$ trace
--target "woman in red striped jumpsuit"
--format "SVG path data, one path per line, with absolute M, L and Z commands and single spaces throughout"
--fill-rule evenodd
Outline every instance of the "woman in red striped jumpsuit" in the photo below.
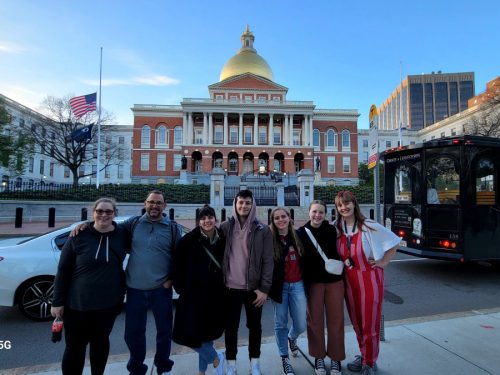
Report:
M 376 369 L 376 363 L 379 353 L 380 331 L 380 322 L 384 291 L 384 269 L 396 252 L 400 238 L 381 225 L 364 217 L 353 193 L 349 191 L 340 191 L 335 198 L 336 209 L 337 247 L 339 254 L 345 265 L 345 297 L 348 313 L 356 335 L 361 354 L 348 364 L 348 370 L 355 372 L 359 372 L 363 375 L 372 375 Z

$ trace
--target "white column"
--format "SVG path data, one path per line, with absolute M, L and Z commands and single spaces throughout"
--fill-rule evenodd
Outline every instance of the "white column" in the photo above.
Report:
M 258 113 L 255 113 L 254 116 L 254 135 L 253 133 L 254 139 L 254 146 L 257 146 L 258 144 Z
M 224 122 L 223 133 L 224 131 L 223 138 L 223 144 L 226 145 L 228 144 L 228 113 L 224 113 Z
M 305 114 L 302 122 L 301 129 L 302 127 L 301 135 L 302 141 L 301 139 L 301 144 L 302 146 L 306 146 L 307 138 L 307 117 Z
M 207 140 L 208 136 L 208 124 L 207 113 L 205 112 L 203 112 L 203 137 L 204 141 Z
M 268 140 L 269 138 L 268 144 L 271 146 L 273 146 L 273 115 L 271 112 L 269 119 Z
M 210 146 L 213 145 L 213 114 L 209 112 L 208 132 L 208 143 Z
M 183 113 L 183 143 L 185 144 L 189 143 L 187 142 L 188 128 L 188 120 L 187 113 Z
M 238 141 L 239 146 L 242 146 L 243 144 L 243 113 L 240 113 L 239 116 L 239 134 Z
M 312 138 L 313 136 L 313 117 L 312 113 L 309 117 L 309 146 L 312 146 L 313 144 Z
M 288 143 L 289 145 L 293 145 L 293 114 L 290 114 L 289 126 Z
M 287 146 L 288 144 L 288 133 L 289 119 L 289 115 L 285 114 L 285 119 L 283 133 L 283 142 L 282 142 L 284 146 Z

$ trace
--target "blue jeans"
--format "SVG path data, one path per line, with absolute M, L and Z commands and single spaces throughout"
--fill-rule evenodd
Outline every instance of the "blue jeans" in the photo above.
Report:
M 171 370 L 174 362 L 170 359 L 173 318 L 172 305 L 172 288 L 168 289 L 161 287 L 153 290 L 140 290 L 131 288 L 127 288 L 126 318 L 125 325 L 125 340 L 130 352 L 130 358 L 127 365 L 128 371 L 133 375 L 145 375 L 147 371 L 147 367 L 144 363 L 146 352 L 146 340 L 145 335 L 148 309 L 151 309 L 154 316 L 157 331 L 156 340 L 156 351 L 154 362 L 158 373 L 167 372 Z
M 295 339 L 306 329 L 306 310 L 307 304 L 303 282 L 299 281 L 300 282 L 289 283 L 285 282 L 283 286 L 282 300 L 281 304 L 273 302 L 274 310 L 274 316 L 275 324 L 274 326 L 276 339 L 280 356 L 288 356 L 288 338 Z M 291 320 L 292 320 L 290 328 L 288 330 L 288 315 L 290 311 Z
M 201 347 L 197 348 L 191 348 L 199 354 L 199 372 L 206 372 L 208 365 L 213 363 L 213 361 L 219 356 L 213 346 L 213 341 L 209 341 L 207 342 L 203 342 Z

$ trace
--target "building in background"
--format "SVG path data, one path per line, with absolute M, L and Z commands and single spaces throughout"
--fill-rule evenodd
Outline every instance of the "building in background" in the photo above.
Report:
M 467 109 L 469 100 L 475 95 L 474 72 L 454 73 L 443 73 L 439 71 L 436 73 L 407 76 L 402 82 L 382 104 L 379 108 L 379 129 L 388 130 L 396 129 L 400 127 L 412 130 L 421 130 Z
M 339 109 L 317 109 L 313 101 L 292 101 L 287 99 L 288 88 L 273 81 L 272 69 L 254 48 L 254 36 L 248 27 L 241 37 L 241 47 L 237 54 L 230 58 L 222 69 L 219 82 L 208 86 L 209 97 L 205 98 L 184 98 L 179 105 L 149 105 L 135 104 L 132 109 L 134 118 L 134 132 L 132 166 L 132 182 L 137 183 L 208 183 L 209 175 L 213 168 L 219 167 L 225 170 L 228 177 L 228 183 L 255 180 L 266 183 L 278 177 L 286 185 L 294 184 L 298 173 L 303 170 L 315 171 L 316 183 L 356 184 L 358 179 L 357 110 Z M 186 174 L 180 179 L 184 159 Z

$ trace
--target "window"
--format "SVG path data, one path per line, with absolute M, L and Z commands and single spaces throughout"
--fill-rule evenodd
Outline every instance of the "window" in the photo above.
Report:
M 230 98 L 230 102 L 237 102 L 238 100 L 238 96 L 234 95 L 231 95 Z
M 280 102 L 280 97 L 276 96 L 273 96 L 272 98 L 273 102 Z
M 65 166 L 64 167 L 64 178 L 69 178 L 71 173 L 69 167 Z
M 367 163 L 368 161 L 368 153 L 367 151 L 363 151 L 362 156 L 362 161 L 363 163 Z
M 180 171 L 181 169 L 182 159 L 182 155 L 180 154 L 176 154 L 174 155 L 173 156 L 173 170 L 176 171 Z
M 244 127 L 244 142 L 245 144 L 249 144 L 252 143 L 253 139 L 253 128 L 251 127 Z
M 176 126 L 174 129 L 174 145 L 182 145 L 183 143 L 183 130 L 182 126 Z
M 124 159 L 125 151 L 123 148 L 119 148 L 118 151 L 118 158 L 120 161 Z
M 251 102 L 253 101 L 253 97 L 251 96 L 246 95 L 245 98 L 245 102 Z
M 386 149 L 390 149 L 392 146 L 392 144 L 390 140 L 387 140 L 386 143 Z
M 233 126 L 231 127 L 230 128 L 230 138 L 229 140 L 231 144 L 237 144 L 238 142 L 238 128 L 239 127 Z
M 479 205 L 495 205 L 495 192 L 496 188 L 495 183 L 495 174 L 494 165 L 491 159 L 483 157 L 478 160 L 475 168 L 476 176 L 475 181 L 476 179 L 476 203 Z
M 223 126 L 217 125 L 214 129 L 214 143 L 223 143 Z
M 45 162 L 44 160 L 40 160 L 39 169 L 40 176 L 41 174 L 42 176 L 45 172 Z
M 328 173 L 335 173 L 335 156 L 328 156 L 327 161 Z
M 157 171 L 165 171 L 166 169 L 166 154 L 164 153 L 159 153 L 157 156 Z
M 118 165 L 117 173 L 117 177 L 118 179 L 122 179 L 124 178 L 123 171 L 123 167 L 124 169 L 123 165 Z
M 259 133 L 258 137 L 259 137 L 258 143 L 261 144 L 267 144 L 267 128 L 264 126 L 260 126 L 258 129 Z
M 216 94 L 215 99 L 216 97 L 216 101 L 223 101 L 224 97 L 222 94 Z
M 229 160 L 229 166 L 228 171 L 231 172 L 237 172 L 238 168 L 238 159 L 236 158 L 232 158 L 230 159 Z
M 445 132 L 441 132 L 440 134 L 441 138 L 444 138 L 445 136 Z
M 54 171 L 55 163 L 51 162 L 49 166 L 49 175 L 50 177 L 54 177 Z
M 110 170 L 109 166 L 108 168 L 107 166 L 104 171 L 105 173 L 104 172 L 105 176 L 103 176 L 107 179 L 109 179 L 111 175 Z
M 95 178 L 97 174 L 97 165 L 92 165 L 91 168 L 91 177 Z
M 300 146 L 301 144 L 301 131 L 297 129 L 298 130 L 293 130 L 293 145 Z
M 320 147 L 320 131 L 317 129 L 313 129 L 313 146 L 315 149 L 319 149 Z
M 345 129 L 342 132 L 342 148 L 345 149 L 350 149 L 350 134 L 349 130 Z
M 350 157 L 343 157 L 343 173 L 350 173 L 351 171 L 351 166 Z
M 451 134 L 452 136 L 456 136 L 457 135 L 456 130 L 456 128 L 452 128 L 451 130 Z
M 149 148 L 150 146 L 150 128 L 148 125 L 144 125 L 141 131 L 141 148 Z
M 273 127 L 273 143 L 274 145 L 278 145 L 282 143 L 281 136 L 281 127 Z
M 149 169 L 149 154 L 145 153 L 143 153 L 142 155 L 141 153 L 140 170 L 143 171 L 148 171 Z
M 199 127 L 197 127 L 194 129 L 195 137 L 195 144 L 202 144 L 204 143 L 203 136 L 203 129 Z
M 156 131 L 156 138 L 155 143 L 157 147 L 166 147 L 167 143 L 167 130 L 165 126 L 164 125 L 160 125 Z
M 34 159 L 35 158 L 31 157 L 29 159 L 28 165 L 28 169 L 30 173 L 33 173 L 34 171 Z
M 362 146 L 363 148 L 367 148 L 368 146 L 368 139 L 363 139 L 362 142 Z
M 329 149 L 336 149 L 337 147 L 337 134 L 334 130 L 330 129 L 329 129 L 326 134 L 326 147 Z
M 264 96 L 259 96 L 258 98 L 258 102 L 261 103 L 265 103 L 266 101 L 266 97 Z
M 438 154 L 436 157 L 432 158 L 432 151 L 428 151 L 429 164 L 426 171 L 427 189 L 427 203 L 436 204 L 458 204 L 457 198 L 459 194 L 459 188 L 460 182 L 459 175 L 457 172 L 458 162 L 458 158 L 454 156 L 443 156 Z M 450 154 L 454 151 L 458 154 L 458 148 L 456 151 L 449 147 Z
M 124 145 L 125 141 L 125 137 L 123 136 L 119 136 L 118 139 L 118 144 L 123 145 Z

